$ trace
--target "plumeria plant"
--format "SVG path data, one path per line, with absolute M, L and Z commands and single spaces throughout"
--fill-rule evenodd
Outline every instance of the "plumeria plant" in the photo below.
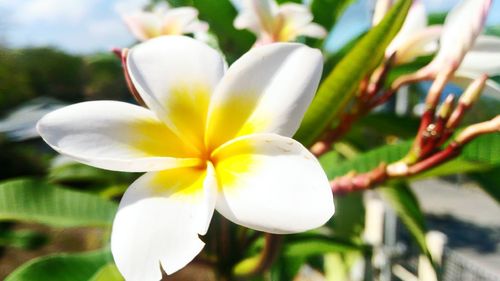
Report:
M 324 280 L 348 280 L 354 264 L 365 262 L 361 280 L 377 280 L 377 264 L 371 262 L 374 248 L 363 235 L 364 219 L 363 195 L 370 189 L 381 195 L 393 206 L 423 255 L 429 259 L 439 279 L 440 268 L 423 238 L 427 230 L 417 201 L 408 184 L 416 178 L 433 177 L 459 173 L 471 175 L 496 200 L 500 202 L 496 173 L 500 166 L 500 119 L 497 109 L 482 120 L 467 120 L 467 114 L 483 95 L 500 95 L 498 80 L 500 73 L 500 38 L 482 34 L 492 0 L 461 0 L 440 25 L 428 25 L 426 8 L 420 0 L 377 1 L 371 28 L 335 53 L 330 52 L 325 39 L 351 1 L 312 0 L 306 5 L 299 1 L 248 0 L 170 0 L 152 2 L 148 10 L 122 16 L 138 43 L 114 49 L 134 103 L 106 100 L 77 103 L 48 113 L 37 124 L 38 133 L 51 148 L 71 160 L 56 160 L 45 179 L 17 179 L 0 183 L 0 195 L 13 200 L 0 200 L 0 219 L 41 223 L 56 228 L 90 228 L 100 230 L 90 252 L 48 255 L 23 264 L 7 277 L 6 281 L 68 280 L 95 281 L 222 280 L 301 280 L 311 267 Z M 430 80 L 430 89 L 423 94 L 423 114 L 411 117 L 394 115 L 387 104 L 404 87 L 410 88 L 414 96 L 422 95 L 419 84 Z M 451 82 L 463 88 L 463 94 L 442 94 Z M 207 45 L 207 33 L 217 41 Z M 91 188 L 82 191 L 82 182 Z

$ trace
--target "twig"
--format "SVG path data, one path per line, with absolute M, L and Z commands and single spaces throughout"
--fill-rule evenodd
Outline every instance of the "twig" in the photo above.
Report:
M 426 100 L 426 110 L 423 114 L 418 132 L 411 149 L 403 159 L 389 165 L 382 164 L 370 172 L 359 174 L 351 173 L 345 176 L 337 178 L 332 181 L 332 190 L 336 193 L 343 193 L 367 189 L 375 186 L 386 180 L 391 179 L 412 176 L 427 170 L 457 156 L 460 152 L 462 147 L 477 136 L 484 134 L 498 131 L 500 127 L 500 116 L 485 122 L 472 125 L 468 127 L 463 131 L 445 148 L 440 151 L 439 146 L 448 141 L 466 112 L 478 98 L 485 84 L 487 76 L 483 75 L 471 83 L 460 98 L 456 108 L 452 111 L 454 100 L 453 96 L 449 95 L 439 109 L 438 116 L 434 116 L 441 92 L 451 72 L 447 71 L 440 75 L 433 85 Z

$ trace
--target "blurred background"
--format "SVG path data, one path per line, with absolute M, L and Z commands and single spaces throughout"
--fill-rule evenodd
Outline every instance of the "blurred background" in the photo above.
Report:
M 68 160 L 58 156 L 39 139 L 34 128 L 36 121 L 46 113 L 65 105 L 87 100 L 111 99 L 134 102 L 127 89 L 122 73 L 120 62 L 110 50 L 114 47 L 127 47 L 136 43 L 121 19 L 121 14 L 138 10 L 153 2 L 146 0 L 26 0 L 22 1 L 0 0 L 0 181 L 15 178 L 49 178 L 51 182 L 70 186 L 75 190 L 88 190 L 105 198 L 117 197 L 138 174 L 104 173 L 97 169 L 75 164 L 67 165 Z M 446 256 L 453 267 L 447 280 L 500 280 L 500 205 L 476 186 L 482 175 L 471 176 L 457 175 L 412 182 L 412 187 L 421 202 L 429 228 L 446 234 Z M 43 225 L 35 223 L 0 222 L 0 281 L 14 269 L 30 259 L 52 253 L 81 251 L 100 248 L 100 239 L 107 230 L 90 227 L 82 227 L 60 222 Z M 429 84 L 423 83 L 406 90 L 416 93 L 400 101 L 396 100 L 358 123 L 346 138 L 348 145 L 337 149 L 365 150 L 400 139 L 410 138 L 418 130 L 418 107 Z M 327 39 L 326 49 L 332 54 L 341 53 L 343 46 L 369 29 L 374 2 L 369 0 L 355 1 L 346 9 Z M 415 270 L 416 254 L 405 230 L 400 227 L 393 211 L 382 203 L 386 221 L 395 221 L 386 230 L 388 249 L 397 253 L 393 262 L 404 264 L 408 271 Z M 484 97 L 468 116 L 468 122 L 484 120 L 499 113 L 500 97 Z M 431 23 L 443 23 L 446 13 L 459 1 L 451 0 L 424 0 Z M 494 1 L 484 33 L 500 37 L 500 2 Z M 395 114 L 399 115 L 404 128 L 393 126 L 389 118 Z M 396 280 L 406 280 L 404 271 L 399 277 L 388 277 Z M 447 91 L 460 92 L 459 88 L 449 86 Z M 488 172 L 494 176 L 500 169 Z M 366 136 L 370 136 L 370 143 L 366 143 Z M 500 187 L 498 175 L 495 182 Z M 51 227 L 60 224 L 63 228 Z M 488 181 L 496 177 L 485 177 Z M 499 77 L 492 77 L 499 83 Z M 3 197 L 0 201 L 10 199 Z

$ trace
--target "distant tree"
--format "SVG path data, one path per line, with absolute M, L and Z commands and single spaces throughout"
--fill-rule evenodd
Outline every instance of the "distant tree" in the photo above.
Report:
M 49 96 L 63 101 L 72 102 L 80 101 L 84 98 L 85 66 L 82 57 L 67 54 L 52 48 L 44 47 L 42 48 L 27 48 L 19 51 L 19 64 L 25 70 L 29 77 L 29 85 L 33 91 L 38 96 Z
M 115 57 L 112 53 L 100 53 L 85 58 L 86 79 L 85 88 L 85 98 L 91 100 L 102 99 L 127 100 L 131 98 L 126 85 L 123 74 L 120 60 Z
M 35 97 L 35 93 L 30 84 L 30 76 L 24 67 L 18 64 L 19 58 L 19 54 L 8 49 L 0 46 L 0 112 L 4 112 L 22 102 Z

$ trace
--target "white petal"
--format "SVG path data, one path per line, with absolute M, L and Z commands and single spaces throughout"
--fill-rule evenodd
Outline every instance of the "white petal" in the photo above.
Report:
M 286 43 L 279 43 L 253 48 L 231 66 L 217 88 L 210 105 L 207 129 L 207 141 L 211 147 L 215 147 L 237 136 L 259 133 L 270 132 L 286 136 L 292 136 L 297 129 L 316 91 L 321 76 L 322 66 L 322 56 L 319 51 L 300 44 Z
M 291 41 L 295 40 L 297 36 L 304 35 L 302 36 L 319 37 L 317 38 L 325 37 L 327 33 L 325 29 L 321 26 L 312 22 L 313 18 L 312 14 L 309 10 L 305 5 L 294 3 L 285 3 L 279 7 L 278 16 L 281 16 L 283 22 L 277 36 L 277 40 L 283 42 Z
M 476 42 L 473 48 L 466 55 L 462 63 L 459 68 L 459 71 L 480 74 L 484 73 L 490 76 L 500 75 L 500 38 L 493 36 L 486 36 L 482 35 L 478 37 Z
M 312 14 L 306 6 L 300 4 L 294 3 L 286 3 L 279 6 L 278 10 L 278 14 L 283 16 L 286 22 L 291 25 L 297 27 L 304 26 L 310 23 L 313 19 Z
M 398 46 L 397 45 L 397 49 L 392 50 L 387 48 L 386 55 L 388 58 L 396 50 L 396 64 L 401 64 L 410 62 L 417 58 L 417 57 L 434 53 L 438 50 L 438 40 L 441 34 L 442 30 L 442 26 L 431 26 L 418 31 L 417 31 Z
M 234 22 L 239 26 L 236 28 L 249 28 L 257 22 L 261 31 L 270 32 L 274 29 L 275 21 L 275 16 L 277 12 L 278 6 L 274 0 L 242 0 L 241 14 L 248 14 L 242 18 L 247 20 L 246 21 L 238 20 Z M 245 24 L 249 24 L 246 27 Z
M 161 30 L 162 20 L 157 14 L 149 12 L 141 12 L 134 13 L 129 15 L 122 15 L 123 20 L 133 35 L 140 41 L 145 41 L 149 39 L 160 35 Z
M 181 7 L 179 8 L 171 9 L 165 14 L 163 26 L 164 30 L 163 34 L 168 35 L 179 35 L 187 33 L 191 33 L 197 31 L 206 31 L 208 27 L 207 23 L 203 24 L 197 20 L 198 12 L 195 8 L 191 7 Z
M 156 117 L 152 112 L 144 108 L 126 103 L 113 101 L 94 101 L 75 104 L 52 112 L 43 117 L 38 123 L 37 128 L 43 139 L 55 150 L 80 162 L 100 168 L 119 171 L 138 172 L 160 170 L 181 165 L 196 165 L 200 160 L 187 158 L 196 156 L 196 152 L 191 150 L 162 123 Z
M 211 94 L 225 72 L 225 64 L 219 53 L 205 44 L 189 37 L 175 36 L 163 36 L 148 41 L 136 46 L 129 51 L 127 64 L 129 73 L 135 86 L 148 106 L 179 136 L 198 147 L 202 145 L 208 107 Z
M 302 36 L 306 36 L 316 38 L 323 38 L 327 36 L 327 31 L 320 25 L 315 23 L 311 23 L 297 30 L 297 35 Z
M 373 14 L 372 23 L 373 26 L 377 25 L 384 17 L 389 10 L 393 4 L 393 0 L 376 0 L 375 2 L 375 6 Z
M 216 190 L 216 182 L 212 172 L 205 178 L 205 172 L 198 169 L 176 169 L 153 173 L 148 173 L 136 180 L 128 189 L 121 200 L 119 209 L 114 221 L 111 242 L 111 249 L 117 266 L 127 281 L 156 281 L 161 279 L 160 263 L 167 274 L 172 274 L 188 264 L 202 249 L 204 244 L 197 235 L 204 234 L 213 213 L 214 196 L 206 197 L 205 192 L 210 189 Z
M 410 9 L 403 25 L 398 33 L 387 48 L 386 52 L 390 55 L 395 51 L 399 49 L 402 45 L 416 34 L 426 28 L 427 24 L 427 13 L 424 4 L 419 0 L 418 1 L 414 1 Z
M 258 34 L 262 32 L 258 17 L 256 15 L 253 11 L 244 10 L 237 15 L 233 23 L 234 27 L 237 29 L 248 29 L 255 33 L 256 34 Z
M 213 156 L 216 162 L 216 172 L 221 186 L 216 206 L 217 210 L 228 219 L 238 224 L 261 231 L 273 233 L 294 233 L 316 228 L 324 224 L 334 213 L 333 197 L 328 180 L 322 168 L 316 158 L 305 148 L 293 139 L 272 134 L 260 134 L 242 137 L 224 145 L 215 152 Z
M 482 29 L 492 1 L 490 0 L 462 0 L 458 5 L 453 8 L 446 18 L 440 42 L 440 50 L 434 59 L 432 63 L 437 68 L 450 64 L 458 67 L 466 52 L 471 48 Z

